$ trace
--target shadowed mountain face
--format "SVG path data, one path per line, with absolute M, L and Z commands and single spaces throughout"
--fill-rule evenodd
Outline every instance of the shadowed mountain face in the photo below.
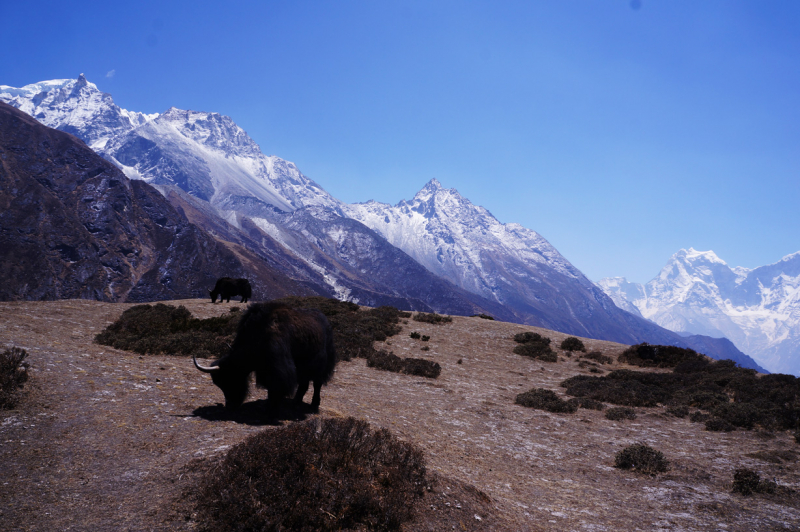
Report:
M 292 293 L 294 288 L 306 293 L 319 291 L 299 287 L 282 273 L 260 263 L 254 255 L 249 261 L 257 267 L 246 268 L 236 254 L 192 224 L 154 189 L 142 181 L 130 181 L 113 165 L 100 157 L 74 136 L 45 127 L 22 112 L 0 102 L 0 277 L 4 281 L 0 289 L 0 300 L 29 299 L 87 298 L 108 301 L 146 301 L 184 297 L 205 297 L 217 278 L 225 275 L 254 277 L 264 293 L 279 295 Z

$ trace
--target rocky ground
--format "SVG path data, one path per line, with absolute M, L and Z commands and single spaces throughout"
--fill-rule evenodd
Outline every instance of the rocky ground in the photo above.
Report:
M 433 325 L 407 320 L 401 333 L 381 346 L 399 355 L 436 360 L 443 368 L 436 380 L 371 370 L 362 359 L 341 363 L 332 382 L 323 389 L 321 415 L 360 417 L 422 447 L 433 476 L 432 488 L 418 509 L 419 519 L 407 530 L 797 530 L 800 526 L 800 471 L 797 460 L 799 448 L 791 434 L 742 431 L 728 433 L 706 432 L 703 425 L 668 415 L 664 408 L 638 408 L 636 421 L 609 421 L 602 412 L 581 409 L 575 414 L 555 414 L 514 405 L 515 396 L 534 387 L 550 388 L 563 396 L 559 383 L 570 376 L 588 372 L 592 366 L 580 367 L 577 357 L 559 353 L 559 363 L 546 363 L 512 354 L 514 333 L 538 330 L 558 344 L 566 335 L 477 318 L 455 317 L 451 324 Z M 20 405 L 0 414 L 0 530 L 191 530 L 195 527 L 192 488 L 199 474 L 232 446 L 257 431 L 276 429 L 262 420 L 264 392 L 256 392 L 241 412 L 231 416 L 223 410 L 221 392 L 184 357 L 142 356 L 94 344 L 93 337 L 131 305 L 71 300 L 64 301 L 0 303 L 0 349 L 15 346 L 28 350 L 31 376 Z M 628 445 L 642 442 L 664 453 L 671 463 L 669 472 L 652 477 L 613 468 L 615 454 Z M 778 493 L 745 497 L 731 492 L 733 472 L 738 466 L 754 469 L 780 486 Z M 207 300 L 177 300 L 200 319 L 220 314 L 239 303 L 211 305 Z M 587 339 L 587 348 L 616 356 L 625 346 Z M 408 337 L 412 330 L 431 337 L 428 343 Z M 620 366 L 601 366 L 601 372 Z

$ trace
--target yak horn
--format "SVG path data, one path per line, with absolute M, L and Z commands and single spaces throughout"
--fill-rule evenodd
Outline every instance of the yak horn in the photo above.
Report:
M 196 360 L 196 356 L 194 354 L 193 357 L 194 365 L 201 371 L 207 373 L 213 373 L 219 370 L 219 367 L 205 367 L 200 365 Z

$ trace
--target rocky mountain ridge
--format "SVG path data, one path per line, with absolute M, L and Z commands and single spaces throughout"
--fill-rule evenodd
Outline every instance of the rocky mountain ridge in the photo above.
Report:
M 157 191 L 142 181 L 129 180 L 112 164 L 102 158 L 72 135 L 46 127 L 19 110 L 0 102 L 0 277 L 4 281 L 0 290 L 0 300 L 82 298 L 110 301 L 148 301 L 181 297 L 204 297 L 216 278 L 226 274 L 250 275 L 258 284 L 261 298 L 295 292 L 318 293 L 303 287 L 249 252 L 235 253 L 192 224 Z M 243 260 L 255 265 L 246 268 Z

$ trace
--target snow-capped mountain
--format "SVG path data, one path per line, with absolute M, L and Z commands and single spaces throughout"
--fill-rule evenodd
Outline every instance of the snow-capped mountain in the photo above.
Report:
M 120 166 L 129 177 L 142 179 L 153 184 L 177 186 L 223 210 L 233 210 L 255 215 L 278 211 L 288 212 L 304 206 L 314 205 L 337 209 L 340 204 L 318 185 L 300 173 L 294 164 L 274 156 L 265 156 L 254 141 L 228 117 L 215 113 L 188 111 L 172 108 L 157 117 L 111 140 L 101 153 Z
M 379 232 L 392 244 L 402 249 L 431 271 L 474 293 L 479 293 L 502 303 L 505 285 L 522 276 L 529 276 L 531 271 L 553 270 L 559 274 L 589 286 L 588 280 L 539 234 L 514 223 L 502 224 L 487 210 L 470 202 L 454 189 L 446 189 L 434 178 L 422 188 L 411 201 L 402 201 L 395 206 L 373 201 L 344 207 L 346 214 Z M 501 270 L 512 269 L 506 277 Z
M 374 305 L 388 304 L 428 311 L 490 312 L 507 320 L 514 316 L 498 305 L 462 290 L 426 270 L 372 230 L 342 215 L 341 203 L 301 173 L 293 163 L 262 153 L 258 145 L 230 118 L 216 113 L 189 111 L 172 108 L 158 115 L 141 115 L 119 108 L 110 97 L 82 76 L 77 80 L 57 80 L 33 84 L 22 88 L 0 86 L 0 99 L 35 116 L 43 123 L 74 134 L 124 171 L 129 178 L 143 180 L 155 186 L 171 201 L 192 216 L 192 221 L 229 243 L 252 248 L 273 265 L 283 265 L 287 274 L 323 293 Z
M 31 114 L 42 123 L 74 134 L 132 178 L 152 183 L 176 209 L 236 253 L 246 250 L 315 293 L 337 296 L 370 305 L 390 304 L 403 308 L 459 314 L 489 313 L 498 318 L 545 327 L 577 335 L 628 343 L 647 342 L 698 347 L 716 358 L 732 358 L 751 367 L 755 365 L 729 344 L 708 338 L 683 338 L 640 317 L 620 310 L 602 290 L 592 283 L 541 236 L 517 224 L 502 224 L 487 211 L 433 180 L 410 201 L 393 206 L 374 202 L 346 206 L 301 173 L 293 163 L 263 154 L 257 144 L 228 117 L 223 115 L 172 108 L 161 114 L 147 115 L 120 109 L 111 98 L 82 76 L 75 80 L 56 80 L 15 88 L 0 85 L 0 100 Z
M 18 89 L 0 84 L 0 100 L 31 115 L 44 125 L 70 133 L 81 139 L 94 150 L 98 152 L 102 151 L 108 140 L 156 118 L 157 114 L 149 115 L 125 110 L 115 105 L 110 95 L 100 91 L 81 74 L 77 79 L 63 79 L 46 81 L 30 84 Z
M 116 167 L 72 135 L 49 128 L 19 110 L 0 102 L 0 280 L 0 300 L 81 298 L 134 302 L 204 296 L 217 278 L 226 275 L 241 276 L 246 273 L 256 287 L 256 298 L 270 298 L 299 293 L 315 293 L 247 250 L 233 251 L 188 220 L 184 213 L 174 207 L 155 189 L 142 181 L 131 181 Z
M 404 251 L 429 270 L 468 291 L 498 303 L 514 312 L 518 321 L 579 335 L 635 343 L 643 331 L 637 329 L 636 318 L 621 313 L 611 300 L 540 235 L 517 224 L 502 224 L 487 210 L 470 202 L 454 189 L 444 189 L 438 181 L 432 180 L 410 201 L 402 201 L 394 206 L 374 201 L 343 206 L 344 213 L 383 235 L 391 243 Z
M 623 278 L 602 279 L 598 284 L 621 308 L 634 307 L 644 317 L 666 328 L 680 333 L 701 334 L 716 337 L 724 336 L 770 371 L 796 374 L 800 374 L 800 252 L 785 257 L 777 263 L 753 269 L 732 268 L 711 251 L 700 252 L 691 248 L 674 254 L 656 278 L 644 285 L 628 282 Z

